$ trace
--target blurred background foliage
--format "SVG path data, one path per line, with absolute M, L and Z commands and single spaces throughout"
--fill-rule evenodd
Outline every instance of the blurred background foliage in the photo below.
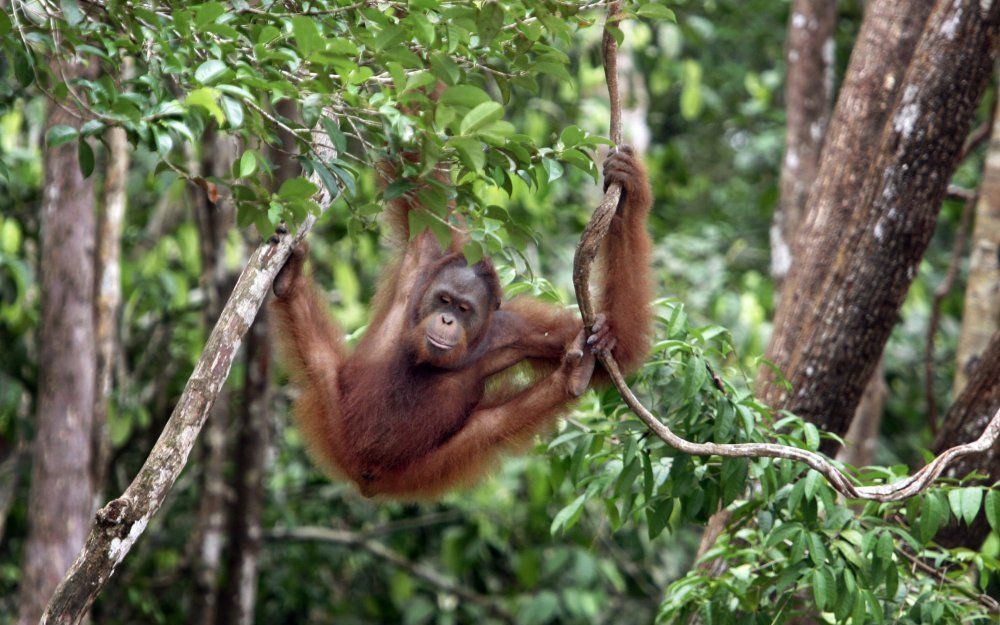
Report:
M 320 474 L 306 457 L 299 433 L 287 420 L 290 392 L 283 380 L 274 403 L 274 446 L 268 459 L 257 622 L 340 622 L 461 623 L 509 619 L 522 624 L 674 621 L 712 597 L 732 614 L 702 612 L 703 622 L 773 622 L 787 615 L 782 588 L 824 586 L 822 558 L 803 570 L 802 554 L 769 552 L 772 563 L 787 557 L 788 580 L 769 579 L 764 564 L 752 571 L 760 593 L 739 585 L 753 557 L 732 547 L 733 570 L 713 580 L 689 573 L 702 527 L 718 501 L 741 496 L 747 475 L 774 480 L 744 513 L 759 521 L 739 536 L 750 545 L 765 543 L 775 517 L 802 524 L 804 541 L 875 528 L 896 508 L 871 506 L 859 518 L 825 530 L 814 503 L 832 495 L 812 479 L 812 511 L 781 485 L 803 482 L 801 468 L 677 457 L 649 438 L 612 392 L 589 393 L 559 432 L 526 457 L 509 460 L 483 484 L 430 505 L 370 501 Z M 656 199 L 650 226 L 656 246 L 656 286 L 660 296 L 659 352 L 640 376 L 638 388 L 650 406 L 691 438 L 722 441 L 760 437 L 751 426 L 759 410 L 746 395 L 766 343 L 773 306 L 768 240 L 783 142 L 783 46 L 789 3 L 764 0 L 679 1 L 670 4 L 678 19 L 629 21 L 622 55 L 628 58 L 626 136 L 644 151 Z M 159 165 L 162 155 L 141 145 L 133 151 L 123 243 L 122 347 L 128 370 L 118 376 L 110 422 L 113 452 L 106 496 L 120 492 L 138 469 L 159 433 L 206 340 L 197 235 L 185 181 Z M 30 440 L 37 372 L 33 335 L 38 315 L 38 250 L 44 96 L 17 87 L 8 63 L 0 98 L 0 442 Z M 94 609 L 95 623 L 184 623 L 190 606 L 192 537 L 200 493 L 196 486 L 200 459 L 195 457 L 133 553 L 126 560 Z M 593 176 L 566 165 L 557 176 L 531 187 L 515 178 L 512 195 L 480 187 L 481 205 L 498 204 L 536 239 L 513 253 L 509 237 L 498 254 L 509 289 L 529 288 L 570 304 L 572 248 L 601 192 Z M 886 352 L 885 370 L 890 393 L 875 460 L 882 465 L 919 462 L 929 442 L 920 375 L 930 297 L 945 272 L 959 207 L 949 203 Z M 596 26 L 570 32 L 561 45 L 567 78 L 538 72 L 535 94 L 516 87 L 503 117 L 538 146 L 555 146 L 570 125 L 600 136 L 607 133 L 608 113 Z M 313 272 L 329 297 L 332 314 L 351 333 L 361 328 L 386 252 L 375 227 L 357 228 L 356 209 L 378 200 L 373 174 L 358 167 L 357 193 L 334 203 L 310 237 Z M 358 545 L 288 539 L 280 529 L 304 526 L 349 529 L 457 582 L 480 599 L 463 598 Z M 0 547 L 0 623 L 12 614 L 26 523 L 26 496 L 14 500 Z M 903 615 L 921 598 L 910 622 L 936 622 L 935 602 L 950 589 L 912 580 L 904 594 L 879 598 Z M 944 305 L 938 348 L 939 362 L 952 363 L 961 310 L 961 281 Z M 841 77 L 861 15 L 861 2 L 840 2 L 836 74 Z M 730 384 L 736 400 L 723 399 L 704 378 L 703 358 L 708 358 Z M 237 272 L 251 233 L 232 231 L 227 242 L 227 265 Z M 887 589 L 888 574 L 866 560 L 858 586 Z M 955 179 L 974 187 L 982 165 L 978 156 L 967 161 Z M 952 374 L 946 363 L 938 367 L 939 399 L 946 406 Z M 827 564 L 843 589 L 845 563 L 831 552 Z M 794 421 L 786 431 L 797 441 L 810 439 Z M 229 384 L 238 389 L 245 372 L 239 360 Z M 919 502 L 906 531 L 919 535 Z M 978 562 L 998 553 L 995 533 Z M 863 554 L 860 538 L 848 546 Z

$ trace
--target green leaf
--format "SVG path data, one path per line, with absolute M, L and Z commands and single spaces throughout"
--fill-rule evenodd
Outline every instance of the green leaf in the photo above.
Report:
M 490 96 L 481 88 L 471 85 L 455 85 L 444 90 L 439 99 L 439 103 L 450 106 L 463 107 L 467 109 L 471 109 L 483 103 L 491 101 Z
M 480 104 L 473 108 L 462 120 L 459 132 L 463 135 L 467 135 L 484 126 L 502 118 L 503 114 L 503 106 L 496 102 L 491 101 Z
M 814 424 L 807 422 L 803 423 L 803 432 L 808 449 L 813 450 L 818 450 L 820 446 L 820 435 L 818 430 Z
M 302 177 L 297 177 L 284 181 L 276 194 L 282 199 L 287 201 L 292 200 L 302 200 L 310 198 L 318 191 L 318 187 L 313 183 Z
M 227 96 L 221 96 L 220 103 L 223 111 L 230 128 L 238 128 L 243 125 L 244 117 L 244 111 L 241 103 L 234 99 Z
M 447 85 L 454 85 L 458 83 L 461 77 L 461 70 L 447 54 L 440 52 L 433 55 L 430 60 L 431 69 L 434 75 Z
M 309 160 L 309 164 L 320 178 L 324 186 L 329 193 L 331 198 L 337 197 L 341 191 L 341 187 L 331 170 L 320 161 L 313 160 Z
M 880 558 L 888 562 L 891 558 L 894 548 L 894 542 L 889 532 L 882 532 L 879 536 L 875 550 L 876 555 Z
M 195 15 L 195 25 L 197 29 L 202 30 L 208 25 L 213 23 L 225 13 L 225 8 L 220 2 L 209 2 L 199 6 Z
M 471 267 L 480 261 L 484 255 L 484 251 L 482 246 L 479 242 L 471 241 L 464 245 L 462 249 L 467 265 Z
M 549 532 L 554 535 L 561 529 L 570 529 L 578 519 L 582 510 L 583 505 L 586 500 L 586 494 L 581 494 L 569 505 L 561 510 L 554 518 Z
M 340 160 L 331 160 L 326 162 L 326 166 L 343 182 L 348 194 L 352 196 L 356 194 L 355 174 Z
M 217 102 L 220 95 L 218 90 L 210 87 L 203 87 L 192 91 L 186 96 L 185 101 L 189 106 L 198 106 L 205 109 L 216 121 L 220 125 L 226 120 L 225 115 Z
M 0 37 L 1 37 L 9 33 L 12 29 L 12 23 L 9 17 L 4 10 L 0 10 Z
M 977 487 L 968 487 L 960 490 L 961 494 L 961 502 L 962 516 L 967 524 L 971 525 L 974 521 L 978 513 L 983 497 L 983 492 L 981 488 Z
M 647 521 L 649 538 L 652 539 L 662 533 L 667 526 L 674 507 L 673 499 L 669 498 L 663 498 L 657 500 L 652 503 L 651 507 L 646 510 L 646 517 Z
M 61 0 L 60 3 L 63 15 L 68 25 L 75 26 L 79 24 L 84 20 L 85 16 L 81 10 L 76 0 Z
M 504 22 L 504 13 L 503 8 L 497 1 L 491 0 L 484 3 L 478 14 L 477 19 L 478 34 L 481 42 L 486 43 L 491 42 L 501 30 Z
M 814 533 L 809 535 L 809 557 L 816 566 L 821 566 L 825 563 L 826 555 L 826 550 L 823 544 L 823 541 L 820 535 Z
M 238 177 L 242 178 L 250 176 L 256 171 L 257 165 L 257 159 L 253 150 L 246 150 L 242 155 L 239 161 L 238 168 Z
M 986 517 L 994 532 L 1000 533 L 1000 490 L 993 488 L 986 494 L 985 511 Z
M 947 494 L 948 500 L 952 513 L 956 518 L 961 519 L 962 517 L 962 500 L 961 489 L 955 488 L 956 489 L 949 490 Z
M 818 610 L 822 612 L 826 605 L 829 590 L 827 586 L 827 578 L 823 573 L 823 569 L 813 569 L 812 576 L 813 591 L 816 604 Z
M 382 51 L 386 50 L 403 42 L 408 38 L 409 32 L 405 27 L 390 25 L 383 29 L 376 38 L 375 43 L 375 49 Z
M 277 39 L 281 36 L 281 31 L 273 25 L 265 25 L 260 31 L 257 36 L 257 44 L 264 45 L 269 43 Z
M 456 149 L 463 164 L 470 170 L 478 173 L 482 172 L 484 166 L 486 161 L 486 156 L 483 150 L 482 144 L 477 140 L 465 137 L 454 137 L 448 141 L 448 145 L 450 145 Z
M 55 125 L 50 127 L 46 135 L 46 143 L 50 148 L 59 146 L 72 140 L 78 136 L 78 130 L 72 126 L 64 125 Z
M 14 71 L 19 84 L 25 87 L 35 81 L 34 59 L 30 52 L 26 52 L 18 49 L 15 54 Z
M 313 53 L 323 48 L 323 40 L 315 21 L 314 18 L 305 16 L 296 16 L 292 18 L 292 28 L 298 50 L 303 57 L 307 57 Z
M 321 122 L 325 131 L 339 154 L 345 152 L 347 144 L 346 137 L 340 129 L 336 121 L 329 117 L 322 117 Z
M 545 158 L 542 162 L 543 167 L 547 175 L 547 181 L 551 182 L 562 177 L 563 173 L 563 168 L 560 163 L 559 163 L 553 159 Z
M 87 141 L 82 136 L 78 142 L 78 159 L 79 167 L 85 179 L 93 173 L 95 166 L 95 158 L 93 150 Z
M 788 539 L 795 533 L 802 530 L 800 524 L 793 522 L 786 522 L 779 526 L 770 533 L 765 543 L 765 547 L 769 549 Z
M 659 19 L 671 21 L 676 23 L 676 16 L 672 10 L 659 4 L 650 3 L 642 6 L 638 9 L 637 13 L 640 17 L 644 17 L 652 19 Z
M 584 131 L 577 126 L 571 125 L 564 128 L 560 134 L 559 141 L 567 148 L 573 147 L 579 144 L 586 136 Z
M 383 198 L 386 202 L 400 197 L 415 187 L 414 183 L 406 179 L 398 179 L 388 185 L 383 192 Z
M 206 85 L 214 83 L 226 73 L 228 69 L 225 63 L 220 60 L 212 59 L 201 64 L 195 72 L 195 79 L 200 83 Z

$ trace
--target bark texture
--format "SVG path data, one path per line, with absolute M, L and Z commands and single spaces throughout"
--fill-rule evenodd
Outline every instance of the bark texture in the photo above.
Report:
M 94 407 L 92 443 L 92 478 L 96 509 L 105 478 L 110 454 L 110 444 L 107 421 L 112 394 L 112 385 L 119 342 L 118 324 L 121 301 L 121 237 L 127 201 L 126 183 L 130 160 L 130 152 L 125 131 L 120 128 L 111 128 L 106 133 L 108 159 L 104 184 L 104 202 L 97 229 L 95 316 L 96 372 L 96 393 Z
M 970 125 L 972 114 L 992 70 L 1000 21 L 1000 3 L 939 1 L 928 21 L 903 80 L 890 67 L 874 76 L 866 69 L 856 71 L 870 81 L 840 99 L 806 231 L 799 236 L 799 255 L 787 281 L 767 357 L 778 365 L 792 385 L 791 393 L 770 382 L 774 376 L 769 370 L 761 371 L 762 397 L 773 406 L 788 409 L 834 433 L 844 434 L 896 319 L 898 311 L 933 232 L 939 207 Z M 898 99 L 887 116 L 869 106 L 871 94 L 894 87 L 898 83 Z M 884 120 L 884 128 L 865 136 L 841 125 L 860 124 L 873 132 L 876 120 Z M 906 1 L 901 21 L 912 19 L 916 3 Z M 882 55 L 898 62 L 904 54 L 896 48 Z M 871 169 L 846 163 L 870 163 Z M 858 139 L 856 145 L 844 141 L 846 137 Z M 852 195 L 860 183 L 861 194 Z
M 218 621 L 219 625 L 252 625 L 257 592 L 259 558 L 261 539 L 261 514 L 263 506 L 265 466 L 271 443 L 271 410 L 270 375 L 271 353 L 268 317 L 264 309 L 258 315 L 249 332 L 246 355 L 246 375 L 235 456 L 236 471 L 235 496 L 229 511 L 229 535 L 230 543 L 225 566 L 225 584 L 220 593 Z M 280 149 L 268 149 L 268 156 L 275 167 L 272 188 L 277 190 L 284 181 L 299 175 L 301 169 L 294 157 L 297 151 L 295 140 L 285 134 Z M 289 119 L 296 115 L 295 102 L 284 99 L 276 105 L 276 114 Z
M 100 510 L 81 551 L 53 595 L 40 622 L 66 624 L 79 623 L 113 574 L 115 569 L 130 551 L 164 501 L 184 466 L 222 385 L 227 377 L 240 344 L 263 303 L 273 279 L 288 257 L 292 247 L 304 238 L 320 216 L 309 214 L 294 235 L 276 235 L 273 242 L 265 242 L 257 247 L 244 268 L 167 423 L 143 466 L 122 495 L 108 503 Z M 335 199 L 316 176 L 312 177 L 320 190 L 315 197 L 322 213 Z M 314 143 L 315 154 L 324 159 L 334 155 L 334 151 L 321 143 Z
M 142 468 L 122 495 L 106 504 L 100 511 L 83 548 L 49 602 L 42 623 L 78 623 L 115 570 L 144 531 L 152 516 L 158 510 L 185 464 L 196 439 L 227 376 L 243 338 L 266 296 L 274 276 L 283 264 L 296 238 L 288 236 L 276 244 L 265 243 L 257 248 L 240 277 L 170 418 Z M 304 235 L 315 222 L 309 218 L 296 236 Z
M 856 467 L 869 466 L 873 464 L 878 441 L 878 436 L 884 412 L 884 406 L 887 390 L 884 378 L 884 363 L 880 360 L 864 391 L 851 424 L 844 436 L 845 445 L 837 456 L 837 459 Z
M 962 324 L 959 339 L 956 374 L 954 382 L 954 395 L 958 397 L 966 385 L 970 372 L 976 368 L 978 360 L 993 333 L 1000 327 L 1000 117 L 995 112 L 980 190 L 979 199 L 975 209 L 975 224 L 972 236 L 968 280 L 965 295 Z M 996 107 L 1000 110 L 1000 100 Z
M 261 541 L 261 517 L 264 493 L 264 470 L 270 442 L 271 420 L 270 366 L 271 354 L 266 310 L 262 310 L 249 332 L 246 350 L 246 376 L 235 456 L 236 464 L 235 500 L 229 515 L 229 550 L 227 555 L 225 583 L 220 593 L 218 623 L 222 625 L 252 625 L 257 591 L 258 563 Z
M 834 81 L 834 33 L 836 25 L 836 0 L 794 0 L 789 20 L 785 54 L 787 66 L 785 93 L 786 127 L 785 152 L 779 182 L 780 197 L 771 229 L 771 274 L 777 284 L 784 279 L 792 265 L 792 245 L 806 210 L 809 191 L 818 174 L 822 147 L 831 113 Z
M 39 332 L 39 381 L 36 437 L 32 457 L 32 478 L 28 512 L 28 533 L 24 551 L 20 595 L 19 624 L 31 625 L 38 622 L 48 600 L 84 542 L 93 512 L 91 449 L 95 385 L 94 301 L 94 254 L 96 222 L 92 181 L 81 176 L 75 142 L 46 150 L 44 161 L 45 183 L 41 207 L 41 308 Z M 61 124 L 79 127 L 83 121 L 53 103 L 49 110 L 46 127 Z M 81 65 L 67 65 L 63 68 L 70 79 L 85 74 Z
M 1000 331 L 995 331 L 968 379 L 967 383 L 947 414 L 934 443 L 934 452 L 939 453 L 951 447 L 976 439 L 1000 407 Z M 949 467 L 945 474 L 955 478 L 963 477 L 974 471 L 986 474 L 988 478 L 982 483 L 989 485 L 1000 481 L 1000 446 L 994 446 L 985 453 L 960 459 Z M 938 541 L 951 546 L 963 546 L 977 550 L 991 531 L 982 510 L 971 527 L 957 526 L 946 529 L 938 537 Z
M 230 423 L 229 393 L 224 384 L 209 416 L 203 441 L 203 457 L 201 481 L 202 490 L 194 541 L 194 593 L 191 617 L 193 624 L 212 625 L 218 604 L 219 575 L 225 540 L 227 495 L 229 491 L 225 475 L 228 452 L 228 434 Z M 198 228 L 202 268 L 201 285 L 206 297 L 204 321 L 207 328 L 214 327 L 231 286 L 225 266 L 226 239 L 235 221 L 235 212 L 229 195 L 223 196 L 214 184 L 206 180 L 202 185 L 192 188 L 194 214 Z M 235 144 L 231 138 L 209 131 L 204 137 L 202 158 L 197 170 L 205 177 L 226 177 L 235 154 Z

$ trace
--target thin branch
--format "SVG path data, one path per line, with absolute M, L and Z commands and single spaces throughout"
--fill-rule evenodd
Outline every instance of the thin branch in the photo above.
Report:
M 925 396 L 927 407 L 927 417 L 933 436 L 937 434 L 939 422 L 933 387 L 934 375 L 934 341 L 940 320 L 941 308 L 944 299 L 951 290 L 954 284 L 970 227 L 978 192 L 974 191 L 969 195 L 964 197 L 964 203 L 947 270 L 944 279 L 934 292 L 925 340 L 924 366 L 925 380 Z
M 991 135 L 992 128 L 996 114 L 997 106 L 991 106 L 989 118 L 982 124 L 975 129 L 968 135 L 956 162 L 961 163 L 981 144 L 987 140 Z
M 948 584 L 960 593 L 982 605 L 992 612 L 1000 612 L 1000 602 L 988 595 L 982 593 L 978 593 L 966 586 L 947 576 L 945 572 L 928 564 L 904 549 L 900 549 L 896 551 L 907 559 L 915 569 L 919 569 L 924 573 L 935 579 L 941 584 Z
M 654 434 L 673 448 L 690 455 L 755 458 L 769 457 L 801 461 L 824 476 L 831 486 L 847 498 L 883 501 L 898 501 L 914 496 L 928 487 L 953 460 L 992 449 L 1000 437 L 1000 408 L 992 417 L 980 437 L 975 441 L 948 449 L 913 475 L 893 483 L 859 487 L 824 455 L 795 447 L 769 443 L 724 444 L 691 442 L 677 435 L 642 404 L 625 381 L 617 363 L 609 354 L 601 352 L 597 356 L 627 405 Z M 585 327 L 592 327 L 595 314 L 589 291 L 589 279 L 591 267 L 617 208 L 621 190 L 617 184 L 611 184 L 602 201 L 593 214 L 576 248 L 573 276 L 577 299 Z M 604 58 L 611 104 L 611 139 L 617 143 L 621 142 L 620 105 L 617 90 L 616 61 L 616 44 L 605 29 Z M 620 9 L 620 1 L 609 5 L 608 21 L 613 23 Z
M 458 582 L 423 564 L 412 561 L 397 552 L 390 549 L 380 542 L 369 539 L 365 535 L 344 530 L 320 527 L 300 527 L 298 528 L 277 528 L 265 533 L 268 539 L 286 539 L 322 541 L 362 549 L 374 556 L 447 593 L 452 594 L 470 603 L 476 604 L 492 613 L 496 617 L 508 623 L 516 623 L 514 617 L 494 599 L 467 589 Z

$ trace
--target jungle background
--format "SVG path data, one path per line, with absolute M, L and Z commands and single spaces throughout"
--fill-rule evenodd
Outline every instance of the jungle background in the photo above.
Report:
M 333 198 L 309 237 L 313 273 L 329 298 L 330 314 L 351 333 L 362 332 L 379 271 L 388 259 L 376 220 L 381 203 L 401 188 L 379 189 L 370 165 L 417 144 L 425 158 L 453 163 L 457 198 L 475 233 L 468 255 L 493 254 L 509 295 L 527 291 L 571 306 L 573 246 L 601 194 L 594 163 L 608 129 L 608 103 L 599 42 L 607 2 L 314 2 L 102 3 L 0 1 L 0 531 L 0 623 L 35 623 L 78 550 L 96 509 L 123 491 L 139 470 L 177 403 L 250 251 L 283 220 L 295 225 L 318 209 L 317 191 Z M 921 496 L 902 503 L 845 502 L 813 471 L 786 461 L 692 458 L 670 451 L 629 414 L 614 389 L 590 393 L 529 455 L 509 459 L 482 484 L 430 504 L 370 500 L 316 470 L 288 413 L 294 393 L 271 352 L 265 311 L 255 321 L 182 475 L 90 611 L 94 623 L 560 623 L 995 622 L 1000 594 L 999 453 L 984 454 Z M 997 19 L 987 14 L 972 64 L 987 67 L 982 90 L 969 77 L 954 81 L 962 111 L 941 107 L 968 148 L 938 159 L 939 189 L 913 201 L 930 214 L 926 245 L 906 242 L 916 258 L 881 338 L 866 338 L 855 355 L 865 393 L 827 388 L 847 404 L 800 407 L 759 391 L 758 372 L 772 360 L 797 391 L 799 381 L 768 346 L 790 264 L 791 222 L 805 221 L 820 174 L 824 135 L 865 20 L 881 17 L 911 48 L 948 2 L 680 1 L 627 4 L 619 56 L 626 140 L 642 154 L 652 180 L 658 326 L 656 351 L 632 383 L 648 406 L 688 439 L 722 441 L 774 440 L 834 453 L 838 445 L 822 428 L 848 440 L 839 457 L 871 480 L 908 473 L 963 436 L 954 405 L 971 378 L 979 390 L 965 404 L 988 416 L 1000 406 L 999 187 L 992 125 Z M 449 87 L 430 116 L 407 110 L 405 97 L 441 80 Z M 884 154 L 862 143 L 837 146 L 833 161 L 885 164 Z M 326 163 L 306 146 L 314 128 L 337 156 Z M 893 91 L 875 134 L 905 102 Z M 815 62 L 794 77 L 790 69 L 809 53 Z M 699 550 L 709 519 L 722 526 Z M 876 274 L 893 271 L 874 258 L 865 260 Z M 706 361 L 725 382 L 714 385 Z

